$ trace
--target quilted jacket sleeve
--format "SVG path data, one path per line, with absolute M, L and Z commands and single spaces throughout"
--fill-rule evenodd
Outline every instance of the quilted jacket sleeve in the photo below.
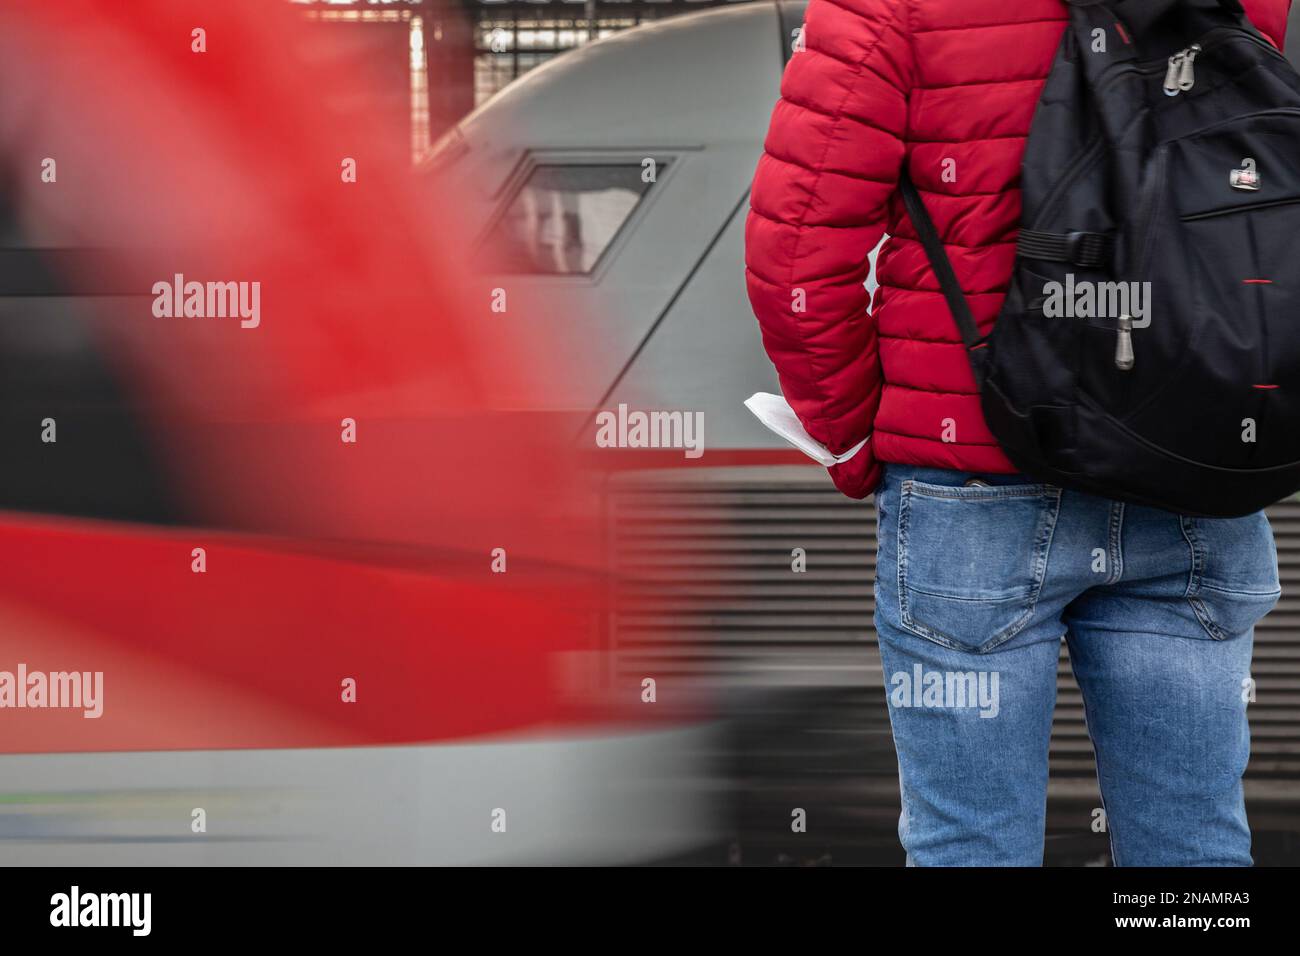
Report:
M 870 252 L 883 236 L 889 199 L 895 190 L 905 153 L 904 139 L 912 64 L 907 22 L 910 0 L 810 0 L 800 48 L 786 68 L 753 184 L 746 230 L 747 292 L 784 394 L 811 435 L 839 455 L 869 435 L 882 384 L 875 330 L 864 285 Z M 830 470 L 838 488 L 852 497 L 866 497 L 878 482 L 880 470 L 868 445 L 851 460 Z

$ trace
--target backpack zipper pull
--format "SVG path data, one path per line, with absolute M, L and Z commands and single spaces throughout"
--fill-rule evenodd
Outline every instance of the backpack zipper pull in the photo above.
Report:
M 1180 76 L 1183 59 L 1188 51 L 1179 51 L 1168 58 L 1168 67 L 1163 87 L 1166 96 L 1176 96 L 1180 91 Z
M 1131 335 L 1132 327 L 1132 317 L 1126 314 L 1119 317 L 1118 322 L 1115 355 L 1115 366 L 1122 371 L 1127 371 L 1133 368 L 1135 361 Z
M 1186 92 L 1193 88 L 1195 80 L 1193 64 L 1197 54 L 1201 51 L 1201 45 L 1194 44 L 1186 50 L 1181 66 L 1178 84 L 1179 91 Z

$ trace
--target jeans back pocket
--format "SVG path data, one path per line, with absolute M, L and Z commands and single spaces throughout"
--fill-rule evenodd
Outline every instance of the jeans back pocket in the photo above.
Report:
M 1191 550 L 1191 571 L 1186 595 L 1197 617 L 1210 637 L 1217 640 L 1225 640 L 1246 635 L 1276 604 L 1281 594 L 1276 546 L 1272 530 L 1264 513 L 1258 512 L 1244 517 L 1221 519 L 1180 516 L 1183 533 Z
M 986 653 L 1012 638 L 1030 621 L 1045 577 L 1052 534 L 1060 507 L 1060 489 L 1047 484 L 943 487 L 909 479 L 902 483 L 898 506 L 898 592 L 901 624 L 910 631 L 946 647 Z

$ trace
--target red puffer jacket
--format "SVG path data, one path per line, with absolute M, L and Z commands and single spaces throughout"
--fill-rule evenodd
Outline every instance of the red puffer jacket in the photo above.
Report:
M 754 179 L 746 235 L 748 293 L 784 393 L 809 433 L 840 455 L 871 434 L 865 449 L 830 472 L 838 488 L 852 497 L 864 497 L 877 486 L 882 461 L 1001 473 L 1015 471 L 987 428 L 959 335 L 896 190 L 903 163 L 924 196 L 982 332 L 994 322 L 1009 284 L 1020 217 L 1019 176 L 1023 150 L 1035 106 L 1068 18 L 1065 3 L 1055 0 L 811 0 L 806 13 L 802 49 L 791 57 Z M 1251 21 L 1280 47 L 1290 0 L 1243 0 Z M 878 290 L 869 310 L 865 288 L 869 253 L 887 231 L 877 262 Z

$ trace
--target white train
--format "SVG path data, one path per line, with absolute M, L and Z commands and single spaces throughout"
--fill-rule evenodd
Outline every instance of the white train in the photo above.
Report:
M 625 649 L 629 671 L 672 670 L 724 686 L 763 689 L 751 714 L 760 726 L 740 757 L 771 792 L 829 802 L 821 818 L 840 846 L 871 847 L 865 858 L 887 859 L 897 787 L 871 626 L 875 528 L 872 508 L 840 497 L 819 468 L 802 465 L 740 405 L 755 390 L 778 390 L 744 291 L 743 236 L 749 185 L 805 3 L 754 2 L 661 21 L 582 48 L 534 70 L 471 114 L 439 142 L 425 169 L 472 200 L 468 236 L 485 250 L 476 281 L 522 293 L 529 303 L 528 318 L 565 337 L 590 371 L 559 403 L 591 413 L 617 406 L 703 410 L 707 445 L 701 468 L 647 469 L 623 479 L 637 486 L 642 502 L 626 515 L 610 507 L 624 566 L 645 578 L 647 602 L 616 617 L 609 639 Z M 1256 740 L 1248 791 L 1261 861 L 1294 836 L 1270 842 L 1265 834 L 1300 830 L 1300 716 L 1293 704 L 1300 682 L 1296 606 L 1286 598 L 1257 631 L 1256 678 L 1273 689 L 1255 704 Z M 1105 858 L 1104 839 L 1091 839 L 1081 821 L 1099 804 L 1079 693 L 1063 661 L 1053 742 L 1051 827 L 1062 836 L 1049 843 L 1049 860 L 1078 862 Z M 1272 509 L 1287 593 L 1300 575 L 1299 506 L 1290 501 Z M 695 612 L 658 616 L 652 599 L 656 588 L 693 594 Z M 805 548 L 810 570 L 790 575 L 791 549 Z M 831 792 L 842 785 L 856 796 L 837 804 Z M 782 764 L 780 755 L 803 749 L 803 761 Z M 768 825 L 777 832 L 780 800 L 774 799 Z M 841 749 L 818 750 L 817 741 L 845 740 Z M 653 163 L 655 181 L 643 183 L 642 171 Z
M 484 250 L 477 260 L 485 287 L 501 285 L 529 302 L 527 321 L 553 330 L 580 350 L 584 372 L 567 392 L 546 382 L 546 394 L 519 395 L 510 382 L 509 404 L 537 402 L 587 410 L 617 406 L 687 409 L 704 413 L 710 450 L 775 448 L 781 445 L 740 404 L 756 390 L 776 390 L 775 373 L 763 352 L 744 289 L 743 233 L 750 183 L 804 2 L 743 3 L 650 23 L 567 53 L 530 72 L 473 112 L 440 140 L 426 165 L 430 178 L 462 199 L 470 219 L 464 237 Z

